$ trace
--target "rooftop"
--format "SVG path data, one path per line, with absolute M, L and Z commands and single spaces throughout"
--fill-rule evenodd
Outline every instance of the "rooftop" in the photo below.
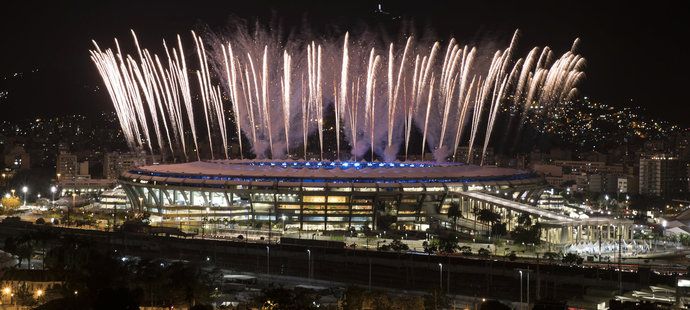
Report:
M 367 181 L 374 181 L 382 179 L 399 180 L 426 180 L 430 182 L 449 182 L 458 181 L 494 179 L 508 180 L 513 179 L 527 179 L 535 177 L 531 172 L 521 170 L 491 166 L 480 166 L 455 163 L 415 162 L 326 162 L 304 161 L 262 161 L 240 160 L 217 160 L 215 161 L 200 161 L 176 164 L 144 166 L 129 171 L 130 174 L 160 177 L 191 179 L 232 180 L 242 181 L 243 178 L 260 179 L 267 181 L 286 178 L 297 179 L 306 182 L 320 182 L 328 180 Z

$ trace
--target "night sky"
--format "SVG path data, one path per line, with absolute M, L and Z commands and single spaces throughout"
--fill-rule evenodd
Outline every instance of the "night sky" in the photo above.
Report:
M 79 112 L 89 114 L 112 109 L 106 92 L 87 53 L 93 38 L 104 47 L 110 47 L 114 36 L 130 44 L 129 28 L 136 29 L 143 45 L 156 49 L 160 47 L 162 38 L 172 39 L 178 33 L 189 36 L 189 31 L 204 23 L 216 29 L 227 24 L 228 16 L 269 21 L 276 15 L 287 28 L 297 28 L 305 16 L 318 32 L 322 28 L 343 30 L 365 24 L 395 26 L 398 21 L 390 21 L 390 17 L 374 14 L 378 1 L 319 1 L 307 2 L 285 1 L 109 1 L 53 1 L 47 5 L 38 1 L 5 1 L 0 6 L 0 31 L 3 40 L 0 51 L 0 93 L 0 108 L 3 118 L 45 116 Z M 690 125 L 686 110 L 689 65 L 687 41 L 690 37 L 687 22 L 690 12 L 681 2 L 674 3 L 629 1 L 603 6 L 594 1 L 558 1 L 522 3 L 487 1 L 457 1 L 382 1 L 384 10 L 405 20 L 413 20 L 417 26 L 431 28 L 441 40 L 453 35 L 462 42 L 477 39 L 493 39 L 506 46 L 514 30 L 519 28 L 522 32 L 520 47 L 526 50 L 536 45 L 549 45 L 558 54 L 568 50 L 574 38 L 581 37 L 580 53 L 587 57 L 586 80 L 581 86 L 583 95 L 614 106 L 638 105 L 646 108 L 651 115 Z

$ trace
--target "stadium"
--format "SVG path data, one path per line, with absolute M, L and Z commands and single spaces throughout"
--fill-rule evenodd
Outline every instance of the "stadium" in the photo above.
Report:
M 432 222 L 447 219 L 448 206 L 455 202 L 462 203 L 460 193 L 478 190 L 514 189 L 542 184 L 542 178 L 530 172 L 515 169 L 454 163 L 420 162 L 352 162 L 229 160 L 216 160 L 139 167 L 122 174 L 119 180 L 136 211 L 148 213 L 166 223 L 197 223 L 221 220 L 240 223 L 282 223 L 287 228 L 305 230 L 341 230 L 366 226 L 376 229 L 377 217 L 388 216 L 395 218 L 394 224 L 400 229 L 424 231 Z M 470 216 L 471 210 L 463 210 L 464 215 Z

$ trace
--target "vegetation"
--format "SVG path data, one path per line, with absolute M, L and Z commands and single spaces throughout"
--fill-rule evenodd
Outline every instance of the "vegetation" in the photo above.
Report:
M 583 263 L 584 259 L 584 258 L 576 254 L 573 253 L 569 253 L 564 256 L 563 255 L 562 262 L 565 264 L 573 265 L 575 264 L 580 265 Z
M 50 233 L 40 231 L 15 237 L 10 237 L 5 240 L 4 250 L 17 256 L 21 260 L 30 260 L 33 255 L 41 249 L 44 254 L 44 268 L 56 276 L 64 280 L 64 284 L 50 292 L 53 296 L 61 296 L 37 307 L 36 309 L 136 309 L 142 306 L 172 307 L 185 306 L 200 309 L 210 301 L 211 294 L 222 278 L 217 270 L 206 270 L 195 264 L 178 262 L 171 263 L 161 260 L 145 260 L 123 258 L 116 253 L 99 248 L 94 244 L 79 242 L 67 237 L 58 238 Z M 32 297 L 22 302 L 18 295 L 18 301 L 24 306 L 34 306 L 28 302 L 36 300 Z
M 382 245 L 379 249 L 382 251 L 404 252 L 409 250 L 409 246 L 401 241 L 400 239 L 394 239 L 390 244 L 386 244 Z
M 422 245 L 423 245 L 424 252 L 428 254 L 433 254 L 437 252 L 438 250 L 438 242 L 432 242 L 424 241 Z
M 519 216 L 517 220 L 518 224 L 511 233 L 511 236 L 515 243 L 530 244 L 539 244 L 541 241 L 541 226 L 538 222 L 534 223 L 529 215 L 524 213 Z
M 509 310 L 512 308 L 500 302 L 495 300 L 489 300 L 487 301 L 482 303 L 479 309 L 482 310 Z
M 17 208 L 22 204 L 21 200 L 18 196 L 12 195 L 5 195 L 7 196 L 3 196 L 0 202 L 1 203 L 4 210 L 2 211 L 8 211 L 13 210 Z
M 492 236 L 501 237 L 507 235 L 507 230 L 506 223 L 502 223 L 496 222 L 497 223 L 493 223 L 491 227 L 491 234 Z
M 424 309 L 430 309 L 434 310 L 439 309 L 448 309 L 450 306 L 450 298 L 444 294 L 441 290 L 432 290 L 429 294 L 425 295 L 424 300 Z
M 408 310 L 441 309 L 438 307 L 428 307 L 427 300 L 431 301 L 432 306 L 435 298 L 429 295 L 423 297 L 419 296 L 392 296 L 380 291 L 368 291 L 360 287 L 354 286 L 350 286 L 345 291 L 341 299 L 342 309 L 347 310 L 372 309 L 393 309 Z M 445 295 L 439 295 L 440 298 Z M 306 307 L 302 309 L 311 309 Z
M 480 222 L 486 223 L 486 224 L 499 222 L 501 218 L 499 214 L 489 209 L 481 209 L 477 211 L 477 217 Z
M 379 215 L 376 220 L 377 224 L 377 228 L 380 230 L 386 230 L 391 228 L 396 221 L 397 223 L 397 217 L 393 215 L 385 214 L 383 215 Z
M 460 204 L 456 202 L 452 202 L 449 206 L 447 213 L 448 217 L 453 220 L 453 230 L 457 232 L 457 222 L 458 218 L 462 217 L 462 213 L 460 209 Z
M 255 298 L 255 302 L 262 309 L 299 310 L 304 309 L 315 309 L 319 307 L 314 301 L 319 299 L 319 295 L 315 292 L 311 290 L 301 289 L 290 289 L 270 284 L 269 287 L 262 290 L 260 295 Z
M 547 252 L 543 254 L 543 258 L 548 260 L 550 261 L 554 261 L 563 257 L 559 254 L 554 252 Z
M 475 211 L 477 216 L 478 221 L 487 224 L 490 228 L 490 236 L 501 237 L 508 235 L 507 227 L 507 223 L 501 223 L 501 215 L 489 209 L 481 209 Z
M 438 235 L 438 238 L 432 240 L 432 243 L 436 243 L 437 250 L 443 253 L 453 253 L 460 249 L 459 244 L 459 237 L 457 233 L 451 232 L 452 233 Z
M 490 250 L 485 248 L 481 248 L 478 250 L 478 254 L 483 257 L 489 257 L 491 254 Z

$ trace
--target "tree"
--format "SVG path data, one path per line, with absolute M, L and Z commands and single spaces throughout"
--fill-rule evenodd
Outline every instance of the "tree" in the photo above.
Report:
M 5 195 L 1 200 L 2 207 L 7 211 L 9 210 L 13 210 L 19 207 L 22 203 L 19 197 L 18 196 L 10 195 Z
M 34 299 L 33 292 L 30 291 L 26 283 L 21 283 L 23 284 L 20 284 L 15 297 L 17 299 L 17 303 L 20 305 L 25 306 L 33 306 L 36 304 L 36 300 Z
M 438 251 L 438 242 L 432 242 L 424 241 L 422 245 L 423 245 L 424 252 L 428 254 L 433 254 Z
M 478 220 L 481 222 L 488 223 L 492 223 L 499 222 L 500 220 L 500 215 L 497 213 L 489 209 L 482 209 L 478 211 Z
M 524 226 L 530 226 L 532 225 L 532 221 L 530 215 L 527 213 L 521 213 L 518 217 L 517 221 L 519 225 Z
M 4 250 L 9 253 L 16 255 L 18 258 L 18 265 L 20 265 L 25 258 L 28 262 L 29 266 L 31 265 L 31 258 L 34 254 L 36 242 L 31 234 L 27 233 L 16 237 L 10 237 L 6 238 L 5 243 Z
M 516 227 L 511 234 L 512 238 L 516 243 L 531 244 L 539 244 L 541 241 L 540 236 L 541 238 L 541 227 L 538 223 L 534 225 L 526 228 L 521 226 Z
M 142 291 L 137 289 L 133 290 L 123 286 L 118 287 L 109 287 L 99 291 L 94 301 L 94 309 L 109 309 L 136 310 L 140 309 L 140 303 L 142 296 Z
M 16 254 L 19 258 L 19 263 L 21 266 L 21 261 L 25 258 L 27 261 L 30 270 L 31 268 L 31 259 L 35 251 L 35 244 L 34 240 L 27 238 L 19 241 L 17 247 Z
M 456 233 L 448 233 L 450 234 L 440 235 L 436 239 L 432 240 L 432 243 L 435 243 L 436 248 L 441 252 L 446 253 L 453 253 L 459 249 L 459 239 Z
M 554 261 L 559 258 L 561 257 L 561 255 L 557 253 L 553 252 L 547 252 L 543 254 L 543 258 L 548 260 L 550 261 Z
M 261 309 L 299 310 L 306 309 L 315 309 L 319 306 L 313 301 L 317 301 L 320 297 L 317 293 L 312 290 L 302 289 L 295 289 L 293 290 L 271 284 L 270 283 L 268 288 L 262 289 L 261 294 L 255 298 L 256 302 L 261 305 Z M 345 309 L 359 309 L 350 307 Z
M 380 230 L 385 230 L 390 228 L 393 224 L 397 222 L 397 217 L 393 215 L 385 214 L 383 215 L 379 215 L 376 220 L 377 220 L 377 228 Z
M 457 202 L 451 202 L 447 212 L 448 217 L 452 219 L 454 227 L 453 228 L 456 232 L 457 230 L 457 219 L 461 217 L 462 213 L 460 209 L 460 204 Z
M 509 310 L 512 309 L 508 306 L 498 301 L 494 300 L 489 300 L 487 301 L 482 303 L 480 307 L 481 310 Z
M 171 280 L 167 283 L 169 294 L 176 303 L 185 303 L 191 306 L 209 301 L 209 295 L 211 290 L 210 285 L 209 273 L 203 270 L 198 266 L 180 262 L 171 264 L 166 271 L 166 275 Z
M 503 223 L 497 222 L 491 225 L 491 235 L 494 236 L 501 237 L 506 235 L 507 233 L 506 223 Z
M 481 248 L 478 250 L 478 254 L 483 257 L 489 257 L 491 254 L 490 250 L 489 250 L 485 248 Z
M 392 251 L 399 252 L 409 251 L 409 246 L 401 241 L 400 239 L 396 239 L 392 241 L 391 242 L 389 246 Z
M 434 310 L 439 309 L 447 309 L 450 305 L 450 300 L 440 289 L 436 289 L 427 294 L 424 297 L 424 309 Z
M 490 226 L 490 230 L 489 233 L 493 235 L 493 227 L 491 227 L 494 223 L 499 223 L 501 218 L 500 214 L 497 213 L 489 209 L 482 209 L 478 211 L 478 220 Z
M 366 292 L 363 288 L 356 286 L 350 286 L 346 288 L 346 289 L 341 299 L 342 301 L 342 306 L 344 310 L 357 310 L 362 309 L 362 305 L 366 298 Z
M 584 259 L 584 258 L 574 253 L 568 253 L 562 258 L 562 262 L 565 264 L 573 265 L 574 264 L 580 265 L 583 263 Z

